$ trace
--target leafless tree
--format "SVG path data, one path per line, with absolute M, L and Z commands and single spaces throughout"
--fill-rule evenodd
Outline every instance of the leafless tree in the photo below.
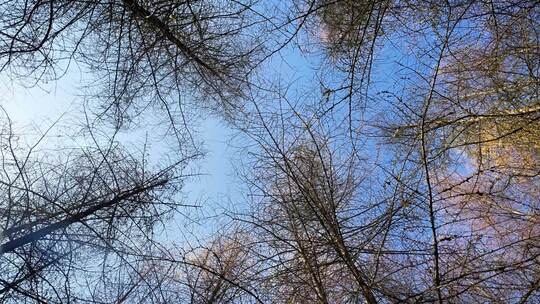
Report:
M 539 162 L 540 142 L 539 124 L 540 8 L 538 1 L 408 1 L 295 0 L 269 4 L 237 1 L 114 1 L 7 1 L 0 5 L 0 54 L 2 71 L 19 78 L 28 75 L 36 80 L 57 79 L 72 60 L 96 76 L 96 86 L 89 86 L 91 101 L 102 106 L 97 117 L 112 117 L 117 129 L 150 106 L 163 111 L 179 142 L 190 144 L 178 123 L 184 123 L 185 92 L 194 104 L 223 113 L 249 146 L 243 147 L 241 167 L 249 200 L 226 214 L 232 221 L 215 236 L 185 247 L 166 248 L 153 239 L 154 226 L 181 204 L 174 197 L 189 157 L 150 174 L 144 161 L 111 142 L 78 151 L 58 151 L 55 157 L 37 157 L 34 148 L 20 149 L 9 123 L 2 134 L 3 170 L 0 188 L 4 198 L 2 224 L 2 296 L 6 302 L 99 302 L 294 303 L 534 303 L 540 300 Z M 288 74 L 252 72 L 291 50 L 314 59 L 313 81 L 287 86 Z
M 248 122 L 240 127 L 254 142 L 251 166 L 255 172 L 246 179 L 251 188 L 253 210 L 237 219 L 253 228 L 266 246 L 263 255 L 273 272 L 268 277 L 282 296 L 276 301 L 321 302 L 378 302 L 451 303 L 490 302 L 534 303 L 538 297 L 538 220 L 538 135 L 536 131 L 538 124 L 538 3 L 529 1 L 474 1 L 448 2 L 438 5 L 423 1 L 376 2 L 377 7 L 370 10 L 359 2 L 337 1 L 326 4 L 314 3 L 308 10 L 328 33 L 341 33 L 333 41 L 322 35 L 322 45 L 329 48 L 329 54 L 349 66 L 345 71 L 370 71 L 378 65 L 369 58 L 385 55 L 377 49 L 401 42 L 411 53 L 396 45 L 392 53 L 405 58 L 389 69 L 397 74 L 383 82 L 373 73 L 362 88 L 351 83 L 351 75 L 338 70 L 327 74 L 334 79 L 323 79 L 321 96 L 295 97 L 301 101 L 266 103 L 255 100 Z M 348 27 L 365 24 L 361 16 L 344 25 L 339 21 L 381 11 L 381 46 L 375 41 L 371 50 L 364 50 L 359 40 L 350 40 Z M 345 53 L 356 48 L 360 61 L 351 61 Z M 347 7 L 345 15 L 336 8 L 325 13 L 325 7 L 340 6 Z M 378 36 L 366 33 L 372 42 Z
M 2 161 L 2 171 L 0 181 L 0 191 L 2 198 L 0 265 L 2 272 L 0 290 L 2 302 L 11 303 L 35 302 L 40 303 L 66 303 L 88 301 L 99 303 L 113 301 L 122 302 L 138 298 L 159 302 L 167 301 L 163 294 L 158 293 L 150 275 L 145 272 L 145 265 L 151 256 L 159 254 L 160 246 L 155 243 L 154 233 L 173 211 L 183 205 L 175 195 L 187 176 L 182 172 L 188 161 L 188 157 L 161 169 L 151 171 L 144 159 L 129 153 L 115 141 L 106 146 L 92 146 L 81 149 L 42 149 L 39 145 L 46 135 L 41 136 L 36 143 L 28 146 L 16 135 L 9 119 L 5 115 L 0 138 Z
M 8 71 L 11 78 L 21 78 L 27 83 L 58 79 L 68 71 L 70 65 L 76 64 L 88 75 L 92 84 L 87 88 L 94 104 L 100 106 L 99 114 L 113 117 L 119 126 L 148 107 L 164 110 L 165 116 L 177 123 L 182 121 L 174 110 L 176 102 L 191 103 L 189 99 L 194 98 L 199 106 L 206 107 L 219 112 L 226 112 L 238 106 L 237 100 L 242 94 L 248 80 L 247 76 L 254 67 L 256 56 L 262 45 L 254 34 L 256 26 L 260 21 L 252 15 L 250 8 L 254 3 L 228 1 L 42 1 L 3 1 L 0 5 L 0 49 L 1 71 Z

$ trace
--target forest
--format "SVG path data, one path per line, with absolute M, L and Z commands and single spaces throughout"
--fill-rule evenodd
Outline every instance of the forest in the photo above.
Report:
M 0 15 L 0 303 L 267 303 L 300 304 L 369 303 L 540 303 L 540 0 L 1 0 Z M 219 151 L 211 151 L 203 136 L 207 119 L 217 122 L 233 158 L 234 174 L 212 183 L 201 180 L 208 155 L 214 153 L 221 164 L 231 160 Z M 209 193 L 222 184 L 235 185 L 227 193 L 205 200 L 189 194 L 192 183 Z M 22 123 L 29 102 L 34 102 L 38 125 L 27 126 Z M 52 120 L 45 119 L 44 112 L 70 100 L 70 107 Z M 50 101 L 29 97 L 30 92 L 51 92 Z

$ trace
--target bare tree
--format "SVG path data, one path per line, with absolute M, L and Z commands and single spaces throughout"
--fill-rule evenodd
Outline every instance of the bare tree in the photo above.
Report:
M 162 110 L 174 122 L 181 122 L 172 109 L 179 96 L 183 95 L 198 98 L 197 104 L 219 112 L 239 106 L 236 101 L 242 95 L 248 79 L 246 75 L 254 68 L 254 57 L 261 46 L 253 32 L 258 22 L 251 12 L 252 3 L 221 1 L 72 1 L 17 1 L 4 1 L 0 6 L 0 50 L 1 70 L 10 72 L 11 77 L 18 77 L 30 83 L 57 79 L 63 76 L 71 64 L 78 64 L 84 72 L 90 72 L 91 84 L 87 91 L 102 108 L 98 113 L 114 117 L 119 127 L 126 118 L 131 118 L 150 106 Z M 188 103 L 184 97 L 181 102 Z
M 385 11 L 380 24 L 388 43 L 403 42 L 411 53 L 402 55 L 400 46 L 393 51 L 405 57 L 387 84 L 364 82 L 368 91 L 351 84 L 352 75 L 339 71 L 327 74 L 334 79 L 322 83 L 322 96 L 294 97 L 300 100 L 266 104 L 260 100 L 255 101 L 246 123 L 240 127 L 255 143 L 252 162 L 247 164 L 257 172 L 246 178 L 253 196 L 253 211 L 237 218 L 254 229 L 265 245 L 263 257 L 274 271 L 268 278 L 281 296 L 275 301 L 322 302 L 435 302 L 442 303 L 499 302 L 532 303 L 538 298 L 538 250 L 538 195 L 537 103 L 538 95 L 538 4 L 530 1 L 497 2 L 467 1 L 446 3 L 438 6 L 422 1 L 384 2 Z M 331 14 L 335 13 L 344 18 L 377 12 L 357 2 L 338 1 L 327 4 L 307 6 L 307 14 L 322 14 L 320 27 L 347 32 Z M 358 58 L 368 61 L 343 61 L 351 71 L 377 66 L 369 60 L 378 52 L 358 52 Z M 321 41 L 338 50 L 345 51 L 361 47 L 360 43 L 341 33 L 343 39 Z M 353 26 L 364 24 L 360 17 L 348 25 Z M 341 4 L 349 14 L 338 14 Z M 348 58 L 344 54 L 330 53 L 337 58 Z M 336 286 L 338 276 L 345 286 Z M 276 99 L 290 93 L 278 93 Z M 377 94 L 365 94 L 376 89 Z
M 148 257 L 159 253 L 160 246 L 156 245 L 154 235 L 158 224 L 166 220 L 168 214 L 182 206 L 175 196 L 186 176 L 182 172 L 189 159 L 188 157 L 159 170 L 150 170 L 147 163 L 135 155 L 129 153 L 115 141 L 106 146 L 96 146 L 83 149 L 67 149 L 50 151 L 39 147 L 46 134 L 34 144 L 27 146 L 18 138 L 10 122 L 3 124 L 0 140 L 2 147 L 2 170 L 0 184 L 0 191 L 2 198 L 0 265 L 2 271 L 0 291 L 2 302 L 11 303 L 30 302 L 53 303 L 125 301 L 133 297 L 141 297 L 143 288 L 147 294 L 143 297 L 157 301 L 166 301 L 162 294 L 156 292 L 156 287 L 145 274 L 143 266 Z
M 187 135 L 182 96 L 201 97 L 188 101 L 225 114 L 250 146 L 242 152 L 249 207 L 237 206 L 227 214 L 233 221 L 216 236 L 184 248 L 166 248 L 151 238 L 156 225 L 181 204 L 173 197 L 184 176 L 180 172 L 190 157 L 150 174 L 144 160 L 111 143 L 77 151 L 59 151 L 56 159 L 35 156 L 34 149 L 19 150 L 8 123 L 3 134 L 2 212 L 2 270 L 9 275 L 2 278 L 3 301 L 88 302 L 302 303 L 535 303 L 540 298 L 539 201 L 539 34 L 540 6 L 537 1 L 385 1 L 316 0 L 265 4 L 239 1 L 138 1 L 114 2 L 7 1 L 0 5 L 0 56 L 4 71 L 18 77 L 29 75 L 38 80 L 60 77 L 62 68 L 73 59 L 98 78 L 90 93 L 101 107 L 96 118 L 113 117 L 116 130 L 150 106 L 163 111 L 181 147 L 185 141 L 193 151 L 197 148 Z M 289 75 L 268 72 L 255 81 L 252 70 L 296 47 L 316 61 L 312 82 L 288 87 Z

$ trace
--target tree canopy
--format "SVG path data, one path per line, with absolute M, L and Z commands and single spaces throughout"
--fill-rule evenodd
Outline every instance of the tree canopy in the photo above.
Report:
M 29 90 L 79 76 L 85 84 L 76 88 L 77 104 L 71 116 L 29 133 L 17 125 L 17 117 L 3 107 L 0 129 L 1 168 L 0 173 L 0 302 L 11 303 L 533 303 L 540 302 L 540 2 L 529 0 L 470 0 L 450 1 L 402 0 L 181 0 L 85 0 L 6 0 L 0 3 L 0 78 Z M 238 184 L 232 195 L 217 202 L 191 201 L 184 188 L 198 173 L 193 169 L 205 159 L 199 124 L 206 116 L 218 120 L 235 134 Z M 192 225 L 212 231 L 199 234 Z M 144 133 L 133 145 L 134 133 Z M 176 240 L 167 239 L 165 231 L 173 234 Z M 53 140 L 53 129 L 62 134 Z

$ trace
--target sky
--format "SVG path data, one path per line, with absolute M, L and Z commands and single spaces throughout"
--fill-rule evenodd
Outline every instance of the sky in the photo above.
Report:
M 65 130 L 76 128 L 84 123 L 81 108 L 83 101 L 80 88 L 85 85 L 88 77 L 75 66 L 70 68 L 66 74 L 58 80 L 39 84 L 39 86 L 26 87 L 19 83 L 6 78 L 0 78 L 0 104 L 8 114 L 18 134 L 23 134 L 31 146 L 36 136 L 42 133 L 55 124 L 39 147 L 45 149 L 51 145 L 79 145 L 84 144 L 66 134 Z M 199 123 L 195 140 L 204 142 L 203 150 L 206 156 L 193 164 L 191 169 L 201 174 L 187 181 L 183 189 L 183 194 L 187 205 L 202 205 L 200 214 L 205 217 L 219 214 L 225 206 L 234 206 L 240 208 L 245 204 L 245 198 L 240 190 L 240 181 L 235 172 L 234 164 L 244 157 L 245 150 L 241 146 L 242 142 L 236 143 L 233 135 L 238 134 L 217 116 L 206 115 Z M 283 79 L 290 82 L 286 84 L 293 98 L 306 92 L 306 84 L 316 81 L 316 69 L 321 58 L 316 53 L 305 56 L 293 45 L 289 45 L 276 56 L 267 61 L 261 70 L 268 71 L 271 79 Z M 144 125 L 124 132 L 117 138 L 127 145 L 131 143 L 135 146 L 148 131 Z M 150 154 L 157 162 L 170 151 L 166 140 L 155 139 Z M 187 218 L 199 218 L 194 216 L 184 217 L 181 215 L 173 221 L 178 229 L 172 229 L 171 235 L 184 230 Z M 207 221 L 201 221 L 202 225 L 198 229 L 211 230 L 220 225 L 206 225 Z M 196 233 L 201 236 L 201 230 Z
M 0 105 L 8 115 L 15 132 L 28 146 L 32 146 L 40 135 L 44 133 L 52 126 L 43 141 L 39 144 L 38 149 L 45 153 L 54 147 L 75 146 L 85 145 L 78 139 L 66 134 L 76 132 L 77 124 L 84 122 L 81 111 L 82 98 L 79 89 L 83 83 L 82 78 L 75 72 L 71 71 L 59 80 L 46 84 L 40 84 L 40 87 L 25 87 L 6 78 L 0 79 Z M 186 214 L 196 212 L 199 216 L 189 218 L 205 218 L 220 212 L 222 204 L 230 200 L 240 200 L 240 195 L 232 189 L 237 189 L 237 181 L 232 164 L 236 150 L 228 146 L 233 131 L 224 123 L 214 116 L 209 115 L 201 120 L 197 129 L 196 140 L 204 143 L 203 150 L 206 156 L 191 164 L 190 172 L 199 172 L 198 176 L 188 180 L 183 189 L 182 198 L 187 205 L 200 205 L 204 207 L 200 210 L 184 210 L 173 219 L 173 223 L 162 234 L 163 238 L 175 242 L 179 242 L 187 236 L 177 234 L 188 230 L 185 225 L 190 225 L 193 235 L 204 236 L 204 231 L 210 233 L 213 228 L 207 225 L 187 222 Z M 142 134 L 149 131 L 142 128 L 127 131 L 116 138 L 124 144 L 136 146 L 140 142 Z M 149 154 L 158 162 L 171 150 L 166 147 L 167 141 L 153 140 L 153 147 Z M 6 115 L 0 115 L 3 120 Z

